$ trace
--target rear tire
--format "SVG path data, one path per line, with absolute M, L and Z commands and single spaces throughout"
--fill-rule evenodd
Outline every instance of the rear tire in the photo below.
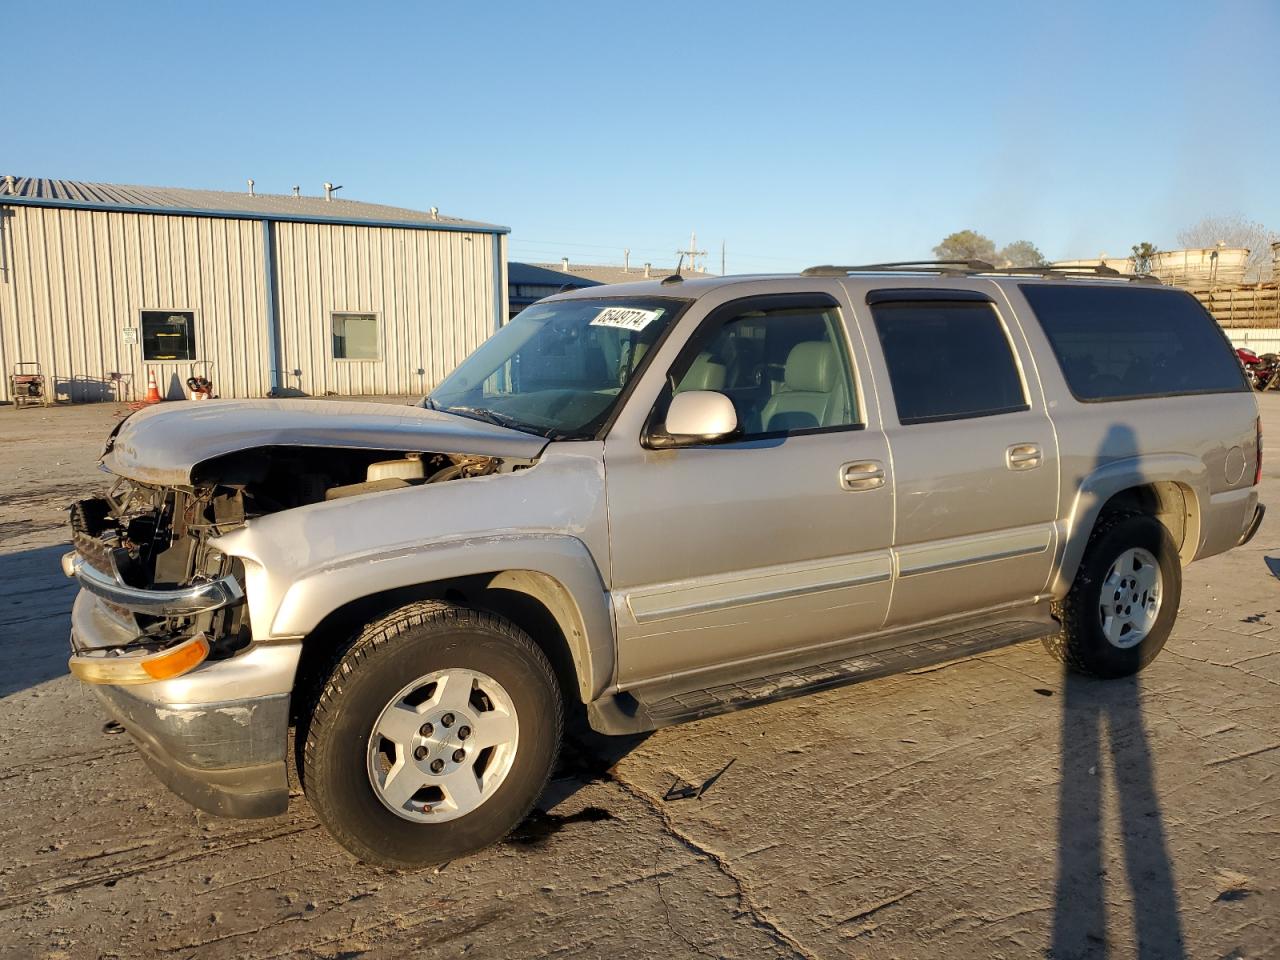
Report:
M 1164 646 L 1175 622 L 1180 599 L 1182 563 L 1168 530 L 1157 518 L 1146 514 L 1116 511 L 1103 514 L 1095 527 L 1069 593 L 1054 609 L 1063 625 L 1060 633 L 1043 641 L 1048 652 L 1076 673 L 1101 678 L 1115 678 L 1135 674 L 1152 661 Z
M 411 604 L 375 622 L 337 651 L 328 672 L 314 685 L 303 721 L 302 777 L 305 793 L 315 812 L 337 842 L 362 861 L 393 868 L 420 868 L 470 854 L 499 840 L 525 818 L 548 781 L 561 743 L 563 719 L 559 687 L 547 658 L 522 629 L 496 615 L 435 601 Z

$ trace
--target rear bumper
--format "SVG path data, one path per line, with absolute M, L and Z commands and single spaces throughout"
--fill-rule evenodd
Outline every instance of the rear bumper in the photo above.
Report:
M 1266 509 L 1265 505 L 1258 503 L 1255 508 L 1253 515 L 1239 541 L 1237 545 L 1242 547 L 1253 539 L 1257 532 L 1265 515 Z
M 288 802 L 286 762 L 290 697 L 301 648 L 300 641 L 254 645 L 230 658 L 208 662 L 174 679 L 128 686 L 90 684 L 110 716 L 125 727 L 156 776 L 176 794 L 200 810 L 228 817 L 266 817 L 284 813 Z M 71 645 L 75 652 L 127 641 L 129 631 L 96 596 L 82 589 L 73 606 Z

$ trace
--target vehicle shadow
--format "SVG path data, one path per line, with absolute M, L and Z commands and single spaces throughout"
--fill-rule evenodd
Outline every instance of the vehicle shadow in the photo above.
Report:
M 597 733 L 589 727 L 583 709 L 566 715 L 565 735 L 556 768 L 547 786 L 535 806 L 535 815 L 549 815 L 567 800 L 589 785 L 612 780 L 614 768 L 618 763 L 652 736 L 652 731 L 622 736 L 610 736 Z
M 1064 669 L 1061 715 L 1062 766 L 1058 800 L 1057 867 L 1051 951 L 1052 960 L 1078 960 L 1110 957 L 1106 890 L 1111 871 L 1105 852 L 1104 783 L 1114 791 L 1113 806 L 1120 817 L 1120 838 L 1134 924 L 1135 956 L 1147 960 L 1177 960 L 1186 956 L 1179 905 L 1163 819 L 1154 782 L 1154 763 L 1142 710 L 1140 676 L 1109 680 L 1089 678 Z M 1111 425 L 1096 458 L 1095 468 L 1138 455 L 1137 435 L 1125 424 Z
M 60 559 L 69 546 L 63 544 L 0 554 L 0 584 L 5 585 L 0 602 L 0 699 L 47 681 L 67 674 L 68 642 L 71 606 L 76 592 L 76 585 L 62 574 Z

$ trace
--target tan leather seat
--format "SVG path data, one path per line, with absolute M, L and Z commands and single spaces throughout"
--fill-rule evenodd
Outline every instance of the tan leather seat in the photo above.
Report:
M 724 364 L 715 361 L 709 353 L 702 353 L 693 362 L 678 386 L 676 392 L 696 390 L 719 391 L 723 390 L 726 380 L 726 368 Z
M 801 342 L 792 348 L 785 363 L 783 385 L 766 403 L 760 416 L 763 432 L 792 431 L 837 425 L 847 423 L 847 399 L 844 379 L 839 368 L 840 359 L 832 344 L 822 341 Z

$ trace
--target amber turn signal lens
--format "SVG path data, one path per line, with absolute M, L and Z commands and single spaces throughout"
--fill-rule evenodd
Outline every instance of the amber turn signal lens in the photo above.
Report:
M 70 658 L 69 667 L 73 675 L 85 682 L 99 684 L 130 685 L 174 678 L 192 670 L 206 659 L 211 651 L 207 636 L 201 633 L 171 648 L 154 654 L 113 656 L 96 653 L 78 654 Z
M 144 660 L 141 665 L 144 671 L 154 680 L 168 679 L 182 674 L 192 669 L 206 659 L 209 653 L 209 643 L 203 634 L 199 634 L 191 640 L 154 658 Z

